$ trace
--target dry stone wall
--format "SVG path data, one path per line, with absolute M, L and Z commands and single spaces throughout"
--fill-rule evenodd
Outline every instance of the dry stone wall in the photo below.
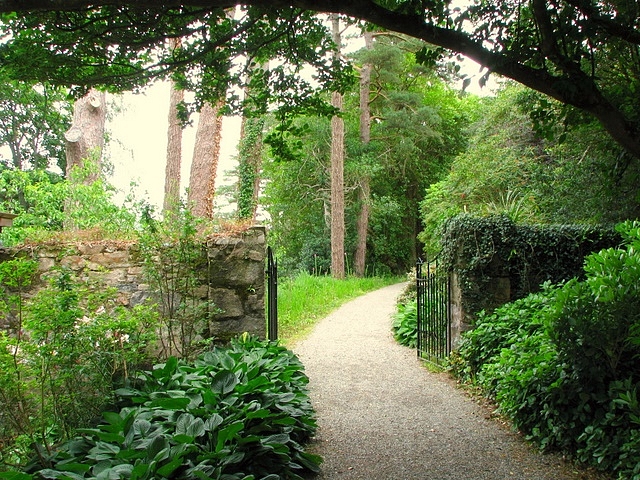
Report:
M 197 290 L 202 300 L 214 303 L 217 308 L 209 323 L 209 336 L 224 341 L 244 331 L 264 339 L 266 334 L 265 309 L 265 277 L 266 233 L 264 227 L 252 227 L 243 232 L 229 236 L 209 238 L 203 251 L 202 270 L 198 276 L 202 279 L 202 284 Z M 139 249 L 136 243 L 122 242 L 91 242 L 40 246 L 36 249 L 19 252 L 0 248 L 0 262 L 21 254 L 32 255 L 39 263 L 39 274 L 43 282 L 47 273 L 56 267 L 67 267 L 80 278 L 97 280 L 118 291 L 118 303 L 132 307 L 143 302 L 153 295 L 145 276 Z

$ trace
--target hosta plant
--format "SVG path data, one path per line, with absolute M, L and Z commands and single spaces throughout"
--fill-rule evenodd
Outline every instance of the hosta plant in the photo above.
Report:
M 34 467 L 20 478 L 73 479 L 199 479 L 252 480 L 301 479 L 304 472 L 317 472 L 320 458 L 304 451 L 303 445 L 315 431 L 316 424 L 306 389 L 308 380 L 302 370 L 302 365 L 294 354 L 277 344 L 260 341 L 246 336 L 233 341 L 229 348 L 215 348 L 189 363 L 172 358 L 137 377 L 129 386 L 116 391 L 119 401 L 119 411 L 103 412 L 104 421 L 94 428 L 81 429 L 79 436 L 64 444 L 49 460 L 50 468 Z

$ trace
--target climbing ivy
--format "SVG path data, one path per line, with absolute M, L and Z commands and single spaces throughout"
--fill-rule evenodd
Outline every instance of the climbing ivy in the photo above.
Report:
M 491 310 L 497 306 L 487 294 L 490 282 L 497 278 L 509 279 L 511 300 L 522 298 L 531 292 L 538 291 L 541 284 L 547 281 L 558 283 L 575 277 L 584 278 L 583 264 L 585 256 L 595 251 L 621 244 L 621 237 L 613 228 L 581 225 L 518 225 L 504 215 L 481 217 L 464 214 L 452 218 L 445 225 L 442 241 L 442 257 L 444 269 L 457 275 L 465 300 L 465 311 L 472 313 L 485 309 Z
M 238 217 L 242 219 L 250 219 L 254 214 L 257 201 L 256 182 L 259 173 L 262 151 L 262 137 L 264 125 L 264 118 L 247 118 L 244 127 L 244 136 L 240 142 L 239 153 L 237 205 L 238 211 Z

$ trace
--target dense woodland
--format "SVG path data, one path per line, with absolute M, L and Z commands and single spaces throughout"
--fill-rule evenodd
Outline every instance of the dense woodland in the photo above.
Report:
M 498 89 L 480 97 L 455 87 L 470 84 L 453 58 L 440 56 L 430 63 L 420 59 L 434 48 L 410 37 L 383 31 L 366 31 L 351 25 L 349 38 L 337 39 L 342 45 L 356 42 L 364 47 L 340 58 L 341 103 L 339 115 L 331 108 L 332 94 L 319 85 L 306 87 L 315 100 L 304 99 L 296 89 L 288 93 L 302 103 L 292 112 L 277 109 L 260 113 L 244 111 L 237 164 L 238 183 L 231 190 L 237 220 L 255 219 L 259 209 L 270 225 L 270 237 L 287 274 L 302 270 L 316 273 L 355 274 L 402 273 L 410 269 L 420 255 L 437 253 L 440 229 L 445 219 L 462 212 L 482 214 L 505 213 L 515 221 L 546 223 L 613 223 L 638 216 L 638 161 L 616 142 L 593 117 L 504 79 Z M 0 210 L 21 214 L 13 227 L 2 234 L 5 245 L 41 237 L 45 231 L 97 229 L 104 235 L 130 235 L 143 215 L 163 216 L 138 199 L 129 197 L 124 207 L 114 205 L 108 160 L 103 157 L 107 104 L 97 88 L 74 102 L 68 88 L 46 82 L 34 83 L 8 78 L 2 90 L 2 165 Z M 166 167 L 164 214 L 187 207 L 196 217 L 214 220 L 215 188 L 221 138 L 221 116 L 231 111 L 223 100 L 205 101 L 200 109 L 194 152 L 182 152 L 182 130 L 189 120 L 189 106 L 184 100 L 185 86 L 175 79 L 167 102 L 168 130 L 166 159 L 143 159 Z M 335 193 L 335 118 L 345 125 L 338 150 L 342 152 L 341 192 Z M 259 87 L 250 88 L 255 76 L 267 76 L 268 61 L 251 65 L 243 96 L 251 101 Z M 180 162 L 188 155 L 193 155 L 188 192 L 180 192 Z M 345 232 L 336 240 L 332 215 L 339 196 Z M 332 269 L 332 245 L 341 252 L 343 263 Z M 331 23 L 327 20 L 322 24 L 327 45 L 331 45 Z M 82 144 L 75 158 L 72 146 Z
M 199 234 L 265 219 L 284 274 L 309 273 L 343 277 L 407 273 L 420 256 L 437 254 L 446 221 L 459 214 L 504 215 L 515 223 L 617 225 L 626 244 L 588 257 L 583 281 L 574 279 L 491 313 L 483 313 L 450 364 L 460 378 L 482 388 L 532 441 L 624 478 L 640 479 L 640 452 L 638 258 L 640 199 L 640 7 L 637 2 L 569 0 L 475 0 L 459 6 L 440 0 L 295 0 L 291 2 L 199 0 L 143 2 L 136 0 L 0 0 L 0 211 L 19 215 L 0 235 L 4 246 L 56 239 L 137 239 L 152 269 L 172 287 L 187 288 L 192 280 L 167 271 L 166 265 L 183 265 L 197 256 Z M 16 410 L 0 409 L 1 478 L 298 478 L 301 470 L 317 471 L 319 459 L 304 452 L 303 445 L 316 429 L 298 359 L 281 347 L 245 337 L 198 357 L 207 342 L 194 344 L 194 355 L 183 359 L 153 357 L 153 345 L 202 317 L 202 311 L 177 301 L 175 310 L 152 305 L 123 310 L 107 292 L 61 270 L 37 297 L 26 299 L 24 291 L 36 274 L 37 262 L 19 258 L 0 267 L 0 311 L 8 328 L 0 336 L 0 400 Z M 114 94 L 143 91 L 156 82 L 168 82 L 167 121 L 165 158 L 143 159 L 165 170 L 164 201 L 160 209 L 132 196 L 117 205 L 105 145 L 113 141 L 105 127 Z M 242 117 L 235 184 L 228 192 L 215 192 L 225 114 Z M 184 127 L 193 123 L 197 130 L 193 151 L 183 151 Z M 216 198 L 224 194 L 233 197 L 233 214 L 215 212 Z M 479 97 L 468 92 L 470 85 L 486 86 L 492 78 L 500 87 Z M 192 157 L 187 191 L 180 191 L 182 161 Z M 459 67 L 464 56 L 482 67 L 474 77 Z M 156 361 L 154 373 L 135 373 Z M 174 291 L 174 298 L 190 298 L 184 291 Z M 160 253 L 177 255 L 157 263 Z M 284 409 L 274 398 L 291 400 Z

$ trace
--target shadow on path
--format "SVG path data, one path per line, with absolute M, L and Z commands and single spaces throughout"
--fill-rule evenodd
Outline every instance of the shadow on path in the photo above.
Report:
M 344 305 L 320 322 L 308 338 L 294 346 L 293 350 L 300 358 L 310 379 L 311 400 L 317 412 L 319 426 L 318 435 L 309 450 L 322 456 L 324 461 L 319 479 L 419 480 L 482 479 L 492 480 L 501 479 L 554 480 L 590 478 L 576 471 L 557 457 L 539 454 L 523 442 L 522 438 L 488 417 L 488 412 L 460 391 L 446 375 L 429 372 L 416 357 L 415 351 L 399 345 L 394 341 L 391 330 L 391 317 L 395 310 L 395 301 L 405 284 L 398 284 L 369 293 Z

